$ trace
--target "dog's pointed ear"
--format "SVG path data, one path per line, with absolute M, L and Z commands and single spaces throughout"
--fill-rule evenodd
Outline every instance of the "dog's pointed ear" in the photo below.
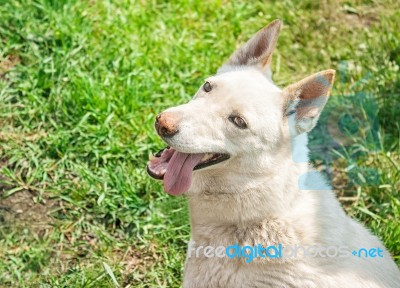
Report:
M 319 118 L 320 114 L 328 99 L 335 76 L 335 70 L 325 70 L 310 76 L 294 84 L 290 85 L 283 90 L 283 94 L 285 98 L 284 105 L 284 112 L 289 121 L 290 129 L 292 134 L 300 134 L 311 131 L 315 126 Z
M 281 26 L 281 21 L 277 19 L 259 31 L 246 43 L 231 55 L 229 59 L 218 71 L 218 73 L 222 73 L 231 70 L 236 66 L 245 66 L 250 65 L 259 67 L 262 71 L 266 73 L 270 79 L 272 75 L 270 67 L 272 56 L 273 51 L 276 45 L 280 30 Z

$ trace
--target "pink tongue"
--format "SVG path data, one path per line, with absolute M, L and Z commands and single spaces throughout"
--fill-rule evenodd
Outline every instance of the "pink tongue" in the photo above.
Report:
M 192 172 L 194 168 L 201 160 L 205 154 L 188 154 L 175 151 L 173 155 L 168 164 L 164 177 L 164 190 L 168 193 L 173 195 L 177 195 L 181 194 L 185 192 L 190 188 L 192 179 Z

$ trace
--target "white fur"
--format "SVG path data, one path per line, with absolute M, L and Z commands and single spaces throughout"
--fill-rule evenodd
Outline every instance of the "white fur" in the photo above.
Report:
M 293 115 L 285 117 L 287 90 L 278 89 L 256 66 L 248 65 L 234 68 L 206 79 L 212 86 L 212 91 L 208 93 L 200 89 L 190 103 L 167 109 L 180 115 L 179 133 L 166 140 L 171 147 L 185 153 L 215 152 L 228 153 L 231 157 L 227 161 L 193 172 L 193 181 L 190 189 L 186 194 L 189 202 L 191 222 L 191 239 L 198 246 L 227 246 L 237 243 L 241 245 L 267 245 L 340 246 L 345 245 L 352 249 L 379 247 L 385 249 L 382 242 L 365 228 L 345 214 L 334 194 L 321 175 L 307 172 L 313 171 L 307 161 L 297 162 L 292 159 L 308 159 L 307 134 L 290 131 L 290 117 L 295 123 L 300 120 Z M 244 259 L 193 257 L 187 258 L 184 270 L 184 287 L 296 287 L 313 288 L 334 287 L 347 288 L 400 287 L 400 272 L 386 249 L 383 258 L 365 259 L 351 256 L 346 258 L 302 257 L 291 259 L 256 259 L 250 263 L 245 263 Z M 240 113 L 248 122 L 248 129 L 239 129 L 227 119 L 233 113 Z M 302 185 L 311 189 L 301 190 L 298 183 L 302 174 L 312 178 L 303 180 Z M 310 130 L 315 124 L 303 129 Z M 315 191 L 315 185 L 322 188 Z

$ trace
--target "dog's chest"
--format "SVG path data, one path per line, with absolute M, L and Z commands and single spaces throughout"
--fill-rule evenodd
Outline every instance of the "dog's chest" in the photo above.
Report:
M 233 225 L 206 225 L 202 226 L 197 225 L 192 233 L 193 239 L 189 244 L 184 274 L 184 287 L 285 287 L 313 288 L 318 286 L 313 282 L 315 271 L 307 265 L 301 261 L 295 261 L 279 258 L 279 245 L 293 245 L 300 242 L 298 235 L 290 224 L 275 218 L 243 226 Z M 272 247 L 269 251 L 269 257 L 257 257 L 255 250 L 251 252 L 255 257 L 251 259 L 243 255 L 239 257 L 234 255 L 237 251 L 248 252 L 242 249 L 247 246 L 256 249 L 260 244 L 263 248 Z M 218 257 L 217 247 L 220 247 L 221 257 Z
M 244 259 L 219 259 L 202 257 L 200 258 L 188 258 L 185 267 L 183 288 L 194 288 L 207 287 L 211 288 L 228 287 L 241 288 L 254 287 L 273 288 L 278 287 L 317 288 L 318 286 L 315 281 L 315 276 L 313 270 L 301 263 L 283 263 L 279 261 L 275 262 L 268 261 L 262 262 L 257 260 L 250 263 L 245 263 Z

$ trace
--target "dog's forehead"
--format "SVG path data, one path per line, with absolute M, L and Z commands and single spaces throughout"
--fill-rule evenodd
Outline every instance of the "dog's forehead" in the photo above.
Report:
M 223 73 L 207 78 L 206 81 L 209 81 L 214 88 L 215 86 L 215 92 L 225 94 L 224 97 L 245 99 L 253 98 L 259 98 L 265 100 L 270 100 L 282 91 L 275 85 L 264 75 L 258 69 L 239 69 L 239 70 Z

